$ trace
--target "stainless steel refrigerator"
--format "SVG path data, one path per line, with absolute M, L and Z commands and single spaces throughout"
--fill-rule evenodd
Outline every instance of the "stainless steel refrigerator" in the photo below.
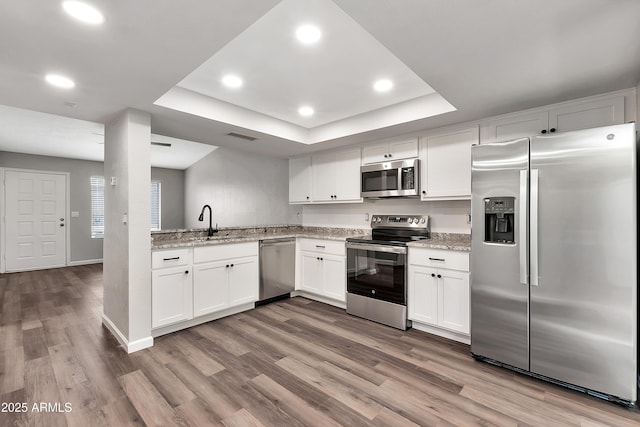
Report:
M 635 123 L 520 139 L 514 141 L 474 146 L 472 152 L 471 349 L 474 357 L 582 389 L 597 396 L 631 405 L 637 399 L 637 303 L 637 235 L 636 136 Z

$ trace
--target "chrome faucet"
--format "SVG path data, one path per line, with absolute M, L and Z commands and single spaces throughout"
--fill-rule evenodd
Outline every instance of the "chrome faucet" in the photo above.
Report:
M 205 204 L 203 207 L 198 219 L 201 223 L 204 219 L 204 212 L 207 207 L 209 210 L 209 226 L 207 234 L 208 237 L 211 237 L 214 233 L 218 232 L 217 227 L 217 223 L 215 231 L 212 227 L 212 210 L 210 206 L 211 205 Z

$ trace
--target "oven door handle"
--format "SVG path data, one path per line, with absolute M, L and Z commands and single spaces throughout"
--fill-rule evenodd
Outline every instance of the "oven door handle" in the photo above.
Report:
M 408 252 L 406 247 L 386 245 L 362 244 L 360 243 L 352 243 L 346 242 L 346 248 L 349 249 L 365 250 L 377 252 L 381 252 L 401 254 L 405 254 Z

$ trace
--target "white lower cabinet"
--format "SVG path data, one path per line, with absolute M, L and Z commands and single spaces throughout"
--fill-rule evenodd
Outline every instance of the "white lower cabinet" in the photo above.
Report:
M 228 274 L 228 268 L 226 262 L 216 262 L 203 263 L 194 265 L 193 303 L 195 316 L 200 316 L 224 309 L 228 306 L 229 297 Z
M 188 320 L 193 317 L 192 293 L 192 280 L 191 276 L 190 265 L 186 266 L 163 268 L 152 271 L 152 328 L 162 327 L 182 321 Z
M 344 242 L 318 240 L 312 239 L 300 239 L 297 247 L 300 248 L 299 256 L 300 274 L 298 290 L 322 297 L 342 303 L 346 302 L 346 269 L 345 246 Z
M 409 248 L 408 306 L 408 319 L 413 321 L 414 328 L 421 329 L 421 325 L 428 326 L 426 331 L 467 343 L 470 330 L 469 318 L 470 304 L 469 277 L 468 262 L 469 254 L 465 252 L 446 251 L 417 248 Z M 433 266 L 440 263 L 441 267 Z
M 191 319 L 193 315 L 192 292 L 192 250 L 187 248 L 160 250 L 152 252 L 152 329 Z
M 194 315 L 199 316 L 221 311 L 237 306 L 257 301 L 259 280 L 258 259 L 258 242 L 248 242 L 235 244 L 198 247 L 194 248 L 194 276 L 193 280 L 194 298 Z
M 157 267 L 152 270 L 152 329 L 162 328 L 189 320 L 190 323 L 181 327 L 187 327 L 198 323 L 198 317 L 209 315 L 200 322 L 212 320 L 211 314 L 221 313 L 220 317 L 229 314 L 229 310 L 254 303 L 258 298 L 259 275 L 258 264 L 258 242 L 206 246 L 160 251 L 153 251 L 152 256 L 152 267 Z
M 257 256 L 229 260 L 231 261 L 228 277 L 229 291 L 229 306 L 236 306 L 249 303 L 253 303 L 258 300 L 259 282 L 259 268 Z
M 194 297 L 193 301 L 194 307 L 194 315 L 198 316 L 220 311 L 235 306 L 256 301 L 258 294 L 258 262 L 256 257 L 246 257 L 244 258 L 233 258 L 224 260 L 194 264 L 194 277 L 193 281 Z

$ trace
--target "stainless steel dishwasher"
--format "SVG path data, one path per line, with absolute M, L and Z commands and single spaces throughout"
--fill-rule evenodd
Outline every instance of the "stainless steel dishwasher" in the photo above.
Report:
M 259 257 L 260 275 L 259 300 L 256 305 L 265 304 L 281 298 L 287 298 L 294 289 L 295 283 L 295 238 L 283 238 L 279 239 L 269 239 L 260 241 L 260 259 Z

